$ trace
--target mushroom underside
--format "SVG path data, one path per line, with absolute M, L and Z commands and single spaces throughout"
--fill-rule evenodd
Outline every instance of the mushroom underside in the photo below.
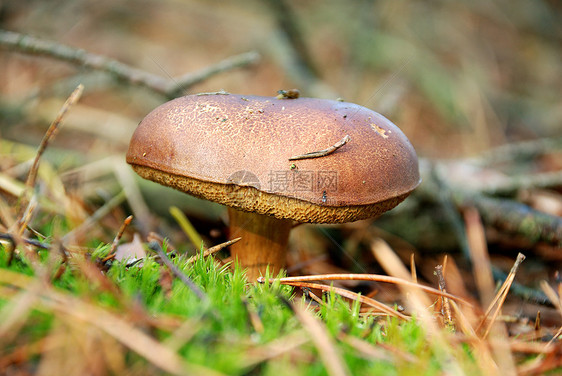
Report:
M 298 222 L 309 223 L 345 223 L 370 218 L 375 218 L 399 204 L 411 193 L 409 192 L 378 202 L 362 205 L 336 206 L 320 205 L 292 197 L 278 195 L 262 191 L 250 186 L 239 186 L 235 184 L 226 184 L 204 181 L 158 170 L 145 166 L 133 164 L 133 168 L 138 175 L 144 178 L 206 200 L 212 201 L 238 210 L 270 216 L 280 219 L 291 219 Z

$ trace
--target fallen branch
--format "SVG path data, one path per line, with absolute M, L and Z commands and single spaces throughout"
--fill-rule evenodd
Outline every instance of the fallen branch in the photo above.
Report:
M 533 242 L 544 242 L 556 246 L 562 246 L 562 218 L 541 212 L 513 200 L 488 197 L 477 194 L 470 194 L 459 192 L 455 192 L 454 196 L 454 202 L 459 206 L 473 206 L 478 210 L 485 224 L 499 229 L 510 234 L 520 235 Z
M 174 98 L 190 87 L 216 74 L 255 63 L 260 59 L 259 53 L 253 51 L 230 57 L 214 65 L 205 68 L 197 72 L 188 74 L 175 78 L 167 78 L 138 69 L 102 55 L 95 54 L 85 50 L 64 45 L 59 43 L 5 30 L 0 30 L 0 47 L 26 54 L 44 56 L 71 63 L 88 69 L 106 72 L 115 78 L 133 85 L 142 86 L 167 98 Z
M 519 191 L 529 189 L 547 189 L 562 186 L 562 171 L 553 171 L 549 172 L 530 174 L 518 175 L 507 178 L 502 183 L 484 184 L 480 191 L 485 194 L 492 195 L 498 195 L 502 196 L 509 195 L 513 195 Z
M 555 138 L 549 137 L 503 145 L 492 149 L 484 153 L 479 157 L 472 159 L 472 162 L 480 166 L 489 166 L 489 165 L 502 163 L 507 161 L 511 162 L 519 160 L 529 161 L 530 160 L 537 157 L 562 148 L 562 137 Z
M 447 177 L 447 170 L 442 168 L 441 162 L 430 162 L 424 159 L 420 164 L 420 168 L 423 184 L 416 190 L 416 194 L 429 201 L 440 204 L 449 213 L 453 226 L 458 227 L 453 217 L 459 217 L 457 208 L 474 207 L 478 210 L 485 225 L 499 229 L 508 234 L 521 236 L 534 243 L 543 242 L 556 246 L 562 246 L 562 218 L 539 211 L 511 199 L 491 197 L 483 194 L 477 189 L 467 189 L 456 184 Z M 460 242 L 465 243 L 461 236 L 462 228 L 456 228 Z M 468 255 L 465 249 L 464 254 Z

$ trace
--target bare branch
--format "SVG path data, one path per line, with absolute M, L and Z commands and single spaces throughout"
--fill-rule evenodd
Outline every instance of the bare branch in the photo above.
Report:
M 229 57 L 213 65 L 204 68 L 195 72 L 185 74 L 174 79 L 174 82 L 170 83 L 168 88 L 166 91 L 168 97 L 174 97 L 179 95 L 187 89 L 219 73 L 257 63 L 260 59 L 260 55 L 254 51 L 244 53 Z
M 197 72 L 184 75 L 176 79 L 169 79 L 130 66 L 102 55 L 95 54 L 85 50 L 68 46 L 52 41 L 44 40 L 27 35 L 0 29 L 0 47 L 27 54 L 50 57 L 92 70 L 102 71 L 108 73 L 117 79 L 133 85 L 142 86 L 167 98 L 172 98 L 188 88 L 216 74 L 236 68 L 255 63 L 260 58 L 256 52 L 249 52 L 228 58 L 214 65 L 205 68 Z

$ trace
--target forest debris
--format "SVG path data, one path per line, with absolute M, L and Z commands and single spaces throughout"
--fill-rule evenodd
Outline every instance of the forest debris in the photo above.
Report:
M 214 246 L 204 251 L 202 255 L 204 258 L 214 254 L 227 247 L 241 240 L 243 238 L 239 237 L 228 241 Z M 201 254 L 196 254 L 196 255 L 189 258 L 186 263 L 189 264 L 193 263 L 197 261 L 200 255 Z
M 278 99 L 296 99 L 300 97 L 300 91 L 297 89 L 289 89 L 287 90 L 278 90 L 278 95 L 275 97 Z
M 119 261 L 125 261 L 132 262 L 147 256 L 145 251 L 139 233 L 134 233 L 132 242 L 122 244 L 118 246 L 116 251 L 114 254 L 114 258 Z M 111 253 L 108 257 L 112 255 Z
M 71 94 L 63 105 L 54 121 L 51 124 L 47 130 L 37 150 L 32 166 L 29 171 L 25 185 L 25 189 L 20 196 L 20 204 L 19 217 L 17 221 L 17 225 L 20 236 L 31 219 L 30 213 L 32 209 L 30 205 L 34 202 L 28 196 L 33 189 L 35 185 L 37 174 L 39 167 L 39 162 L 49 143 L 56 135 L 58 133 L 59 127 L 67 112 L 80 98 L 84 89 L 83 85 L 80 84 Z M 22 207 L 27 206 L 25 210 Z
M 305 154 L 293 156 L 289 158 L 290 161 L 295 160 L 309 159 L 321 157 L 326 156 L 334 152 L 338 149 L 345 145 L 351 139 L 349 135 L 345 135 L 344 138 L 328 148 L 319 151 L 311 152 Z

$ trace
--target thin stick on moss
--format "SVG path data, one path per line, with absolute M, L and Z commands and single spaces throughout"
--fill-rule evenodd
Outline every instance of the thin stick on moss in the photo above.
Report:
M 163 263 L 169 268 L 171 272 L 185 284 L 199 299 L 203 301 L 207 301 L 209 299 L 207 297 L 201 289 L 172 262 L 164 252 L 160 246 L 157 242 L 149 242 L 149 248 L 158 254 Z
M 204 251 L 202 256 L 205 258 L 216 253 L 225 248 L 235 243 L 236 243 L 242 239 L 243 238 L 239 237 L 228 241 L 214 246 Z M 199 254 L 198 254 L 189 258 L 186 263 L 189 264 L 195 263 L 199 258 Z
M 102 262 L 106 262 L 114 258 L 115 258 L 117 246 L 124 232 L 127 227 L 131 222 L 134 216 L 130 215 L 124 221 L 119 230 L 112 243 L 108 256 L 103 259 Z

